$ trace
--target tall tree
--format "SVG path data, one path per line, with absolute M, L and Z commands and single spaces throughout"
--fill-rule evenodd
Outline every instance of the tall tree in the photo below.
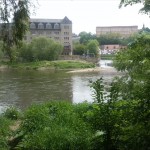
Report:
M 99 36 L 98 38 L 97 36 L 97 41 L 98 41 L 100 45 L 113 44 L 120 44 L 121 42 L 121 38 L 122 38 L 120 34 L 114 33 L 107 33 L 109 34 L 104 34 Z
M 89 40 L 93 40 L 96 39 L 96 35 L 91 34 L 93 33 L 89 33 L 82 31 L 84 32 L 79 33 L 80 39 L 80 43 L 83 44 L 87 44 Z
M 28 29 L 28 25 L 29 21 L 30 9 L 29 11 L 30 6 L 35 6 L 29 1 L 31 0 L 4 0 L 0 2 L 0 15 L 1 29 L 2 35 L 1 33 L 1 38 L 4 42 L 4 49 L 9 57 L 11 62 L 12 60 L 13 62 L 13 46 L 17 46 L 18 47 L 20 42 L 23 38 Z
M 95 56 L 98 56 L 99 52 L 99 44 L 97 40 L 89 40 L 89 42 L 87 44 L 87 53 L 91 54 Z
M 134 136 L 132 143 L 136 143 L 135 146 L 136 148 L 139 142 L 141 148 L 138 149 L 145 149 L 145 150 L 150 148 L 149 142 L 150 141 L 146 138 L 150 136 L 149 129 L 150 131 L 150 126 L 148 118 L 150 115 L 150 91 L 149 93 L 150 85 L 150 37 L 149 33 L 148 35 L 140 35 L 134 42 L 130 44 L 126 50 L 121 52 L 117 53 L 115 62 L 114 64 L 118 71 L 124 71 L 125 75 L 120 78 L 117 83 L 119 84 L 118 89 L 120 93 L 120 98 L 121 98 L 128 101 L 135 101 L 136 103 L 134 107 L 133 106 L 134 111 L 134 115 L 133 118 L 132 123 L 134 126 Z M 130 149 L 134 149 L 133 147 Z
M 120 5 L 120 7 L 125 6 L 126 8 L 126 6 L 135 4 L 142 3 L 143 5 L 143 6 L 140 10 L 140 12 L 145 13 L 149 15 L 150 15 L 150 0 L 121 0 Z

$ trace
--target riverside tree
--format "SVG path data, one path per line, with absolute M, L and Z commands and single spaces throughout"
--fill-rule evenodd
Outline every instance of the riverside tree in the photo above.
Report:
M 20 41 L 22 41 L 28 29 L 29 18 L 30 12 L 30 7 L 35 6 L 29 1 L 31 0 L 2 0 L 4 1 L 0 1 L 0 13 L 1 31 L 1 39 L 3 40 L 4 44 L 4 49 L 10 60 L 11 61 L 15 60 L 14 59 L 13 52 L 14 48 L 12 47 L 16 46 L 19 47 L 20 45 Z
M 91 40 L 92 40 L 96 39 L 96 35 L 92 34 L 93 33 L 89 33 L 82 31 L 84 32 L 80 32 L 79 34 L 80 38 L 80 44 L 84 44 L 85 45 Z
M 25 61 L 29 61 L 46 60 L 57 60 L 60 54 L 62 53 L 63 47 L 60 43 L 58 43 L 51 39 L 44 37 L 36 37 L 38 38 L 34 38 L 31 42 L 31 43 L 27 44 L 29 43 L 24 43 L 19 53 L 20 53 L 20 57 Z
M 125 51 L 120 52 L 116 55 L 116 59 L 114 64 L 117 69 L 117 70 L 122 71 L 126 74 L 118 80 L 118 89 L 120 94 L 120 98 L 121 98 L 128 101 L 134 101 L 136 102 L 133 108 L 132 119 L 132 126 L 131 130 L 134 129 L 132 133 L 132 130 L 130 135 L 132 139 L 132 142 L 135 143 L 132 148 L 132 149 L 136 149 L 138 145 L 140 148 L 144 149 L 148 149 L 150 148 L 149 141 L 147 140 L 150 135 L 149 130 L 150 130 L 150 126 L 148 118 L 149 118 L 150 113 L 149 108 L 150 110 L 150 99 L 149 101 L 150 93 L 149 91 L 150 87 L 150 35 L 142 35 L 136 39 L 133 43 L 131 43 Z
M 89 40 L 87 44 L 87 51 L 88 49 L 87 53 L 88 55 L 88 53 L 94 55 L 94 56 L 98 56 L 99 50 L 99 44 L 97 40 Z

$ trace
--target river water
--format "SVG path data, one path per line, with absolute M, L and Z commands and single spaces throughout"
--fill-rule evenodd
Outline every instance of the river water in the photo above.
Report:
M 97 79 L 101 77 L 103 77 L 106 82 L 111 82 L 112 78 L 117 75 L 118 75 L 116 71 L 111 67 L 106 65 L 111 63 L 107 61 L 102 61 L 101 64 L 102 69 L 99 70 L 101 71 L 92 72 L 88 72 L 68 73 L 67 71 L 45 70 L 40 71 L 34 70 L 13 70 L 9 69 L 1 71 L 0 72 L 0 110 L 5 107 L 8 106 L 15 106 L 21 109 L 25 109 L 33 103 L 38 103 L 46 101 L 55 100 L 59 101 L 62 100 L 68 101 L 72 103 L 77 103 L 85 101 L 92 102 L 93 100 L 91 94 L 92 96 L 92 91 L 89 86 L 89 80 L 95 81 Z

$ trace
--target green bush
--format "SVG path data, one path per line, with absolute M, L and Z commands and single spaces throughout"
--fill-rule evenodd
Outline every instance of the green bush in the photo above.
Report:
M 4 117 L 8 118 L 6 119 L 16 120 L 20 118 L 21 116 L 21 114 L 18 109 L 17 111 L 17 108 L 13 107 L 9 107 L 9 109 L 8 107 L 4 113 L 3 112 Z
M 29 61 L 46 60 L 57 60 L 60 54 L 62 53 L 63 47 L 62 45 L 56 42 L 51 39 L 49 39 L 45 37 L 36 37 L 38 38 L 34 38 L 31 42 L 32 43 L 26 44 L 25 45 L 25 42 L 20 50 L 20 57 L 25 61 Z
M 9 127 L 11 123 L 11 121 L 3 116 L 4 115 L 0 115 L 0 150 L 8 150 L 9 149 L 8 142 L 8 138 L 10 135 L 10 128 Z
M 62 150 L 71 149 L 77 149 L 81 150 L 85 149 L 86 150 L 90 149 L 90 145 L 93 134 L 89 125 L 85 122 L 83 120 L 79 115 L 79 114 L 74 111 L 75 107 L 74 105 L 68 103 L 60 102 L 52 102 L 42 105 L 34 105 L 29 108 L 25 113 L 25 117 L 21 127 L 21 132 L 25 133 L 22 139 L 17 146 L 19 150 L 20 149 L 33 149 L 31 150 L 38 149 L 40 150 L 45 149 L 49 149 L 54 150 L 58 149 Z

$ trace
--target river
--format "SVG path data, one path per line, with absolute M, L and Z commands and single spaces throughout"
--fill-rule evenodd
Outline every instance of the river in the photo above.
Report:
M 15 106 L 21 109 L 25 109 L 33 103 L 40 103 L 45 101 L 56 100 L 58 101 L 63 100 L 68 101 L 72 103 L 77 103 L 85 101 L 92 102 L 93 100 L 91 94 L 92 96 L 92 91 L 89 86 L 89 80 L 93 80 L 93 81 L 101 77 L 103 77 L 106 83 L 107 82 L 111 82 L 112 78 L 117 75 L 118 75 L 117 72 L 111 67 L 107 65 L 111 63 L 107 61 L 102 61 L 101 64 L 101 68 L 103 68 L 98 71 L 94 72 L 87 72 L 69 73 L 65 71 L 47 70 L 40 71 L 34 70 L 13 70 L 9 69 L 1 71 L 0 72 L 0 110 L 3 108 L 7 106 Z

